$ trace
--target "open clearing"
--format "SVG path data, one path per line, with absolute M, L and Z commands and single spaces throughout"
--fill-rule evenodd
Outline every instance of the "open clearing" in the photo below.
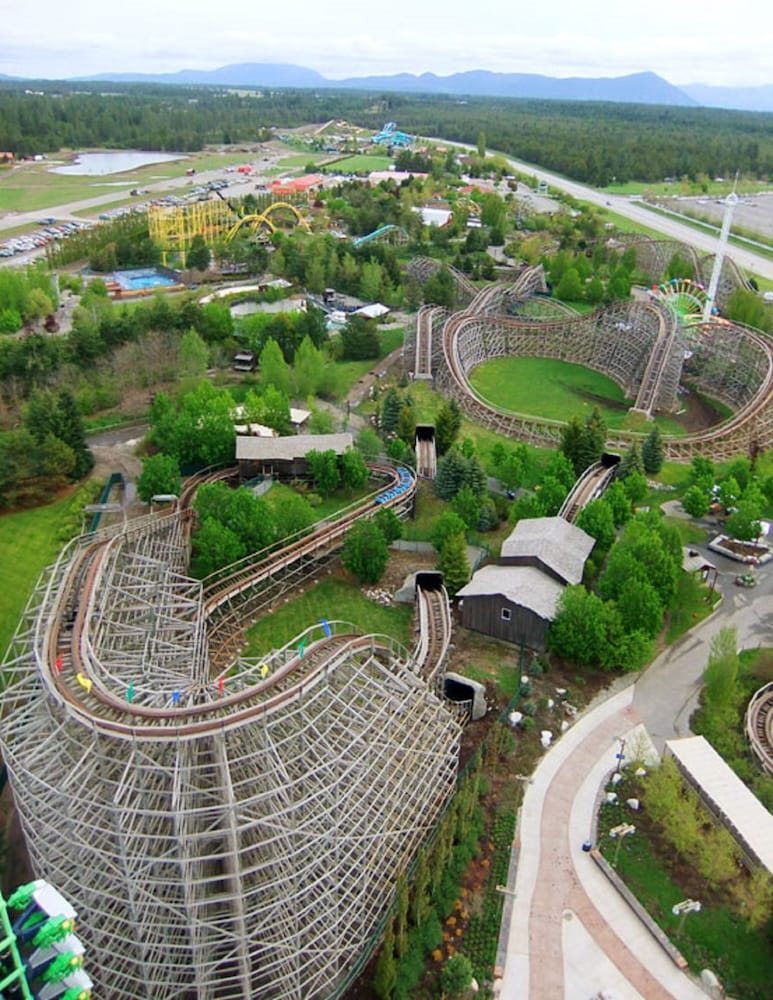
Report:
M 575 415 L 583 419 L 597 406 L 609 429 L 643 429 L 633 425 L 628 410 L 634 401 L 626 399 L 620 387 L 605 375 L 579 365 L 548 358 L 512 357 L 488 361 L 475 368 L 470 375 L 470 382 L 480 396 L 494 406 L 515 412 L 567 422 Z M 655 421 L 665 434 L 681 435 L 694 428 L 673 417 L 657 417 Z M 718 415 L 702 417 L 701 424 L 707 426 L 719 419 Z M 692 413 L 689 425 L 695 422 Z

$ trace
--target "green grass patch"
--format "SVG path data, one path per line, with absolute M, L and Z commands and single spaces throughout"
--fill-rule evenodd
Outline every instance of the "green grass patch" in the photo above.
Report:
M 274 649 L 282 647 L 305 629 L 323 619 L 349 621 L 365 634 L 375 633 L 389 635 L 407 647 L 409 643 L 413 614 L 413 605 L 380 606 L 364 597 L 357 585 L 341 578 L 331 578 L 314 585 L 309 590 L 273 611 L 250 628 L 247 633 L 247 646 L 242 655 L 251 656 L 264 655 Z
M 294 154 L 283 157 L 278 161 L 278 165 L 282 168 L 286 168 L 290 169 L 297 168 L 304 168 L 309 164 L 314 163 L 316 158 L 312 150 L 305 154 Z
M 316 522 L 336 516 L 340 511 L 374 491 L 375 485 L 371 482 L 361 489 L 353 491 L 342 489 L 336 491 L 328 497 L 321 497 L 319 503 L 312 508 Z M 263 498 L 275 510 L 279 510 L 285 498 L 297 493 L 291 486 L 281 483 L 275 483 Z
M 715 971 L 730 995 L 750 1000 L 765 1000 L 770 994 L 771 950 L 764 931 L 754 931 L 737 915 L 724 906 L 708 904 L 704 898 L 701 913 L 689 914 L 683 921 L 672 914 L 672 907 L 691 894 L 672 878 L 649 839 L 637 824 L 637 834 L 625 838 L 620 842 L 609 837 L 607 831 L 622 820 L 628 821 L 632 818 L 621 809 L 604 806 L 600 815 L 599 847 L 611 865 L 617 856 L 616 870 L 640 902 L 683 954 L 694 973 L 708 967 Z
M 429 541 L 432 529 L 436 520 L 441 514 L 450 509 L 448 504 L 435 495 L 432 484 L 420 480 L 416 496 L 414 517 L 403 524 L 403 538 L 413 541 Z
M 462 675 L 483 684 L 492 683 L 496 686 L 499 695 L 509 703 L 518 691 L 519 681 L 519 672 L 518 667 L 520 651 L 517 647 L 502 643 L 469 630 L 463 630 L 464 648 L 469 660 L 459 669 Z
M 470 382 L 479 395 L 496 407 L 515 412 L 566 422 L 574 416 L 584 419 L 597 406 L 609 429 L 628 429 L 630 400 L 627 400 L 621 388 L 607 376 L 583 366 L 554 359 L 533 357 L 510 357 L 487 361 L 475 368 L 470 375 Z M 657 422 L 665 434 L 684 434 L 683 429 L 671 418 L 658 418 Z
M 388 170 L 392 164 L 391 159 L 387 156 L 359 154 L 337 160 L 329 167 L 334 173 L 369 173 L 373 171 Z
M 42 570 L 54 560 L 62 544 L 61 535 L 71 518 L 74 497 L 70 496 L 46 506 L 7 514 L 0 517 L 0 560 L 3 566 L 3 585 L 0 589 L 0 654 L 4 654 L 17 626 L 27 601 Z
M 678 195 L 715 197 L 726 195 L 735 189 L 738 194 L 754 193 L 768 189 L 770 185 L 760 180 L 739 178 L 736 188 L 734 180 L 717 181 L 712 179 L 705 182 L 674 181 L 648 182 L 632 180 L 624 183 L 613 183 L 602 189 L 612 194 L 624 195 L 629 194 L 640 194 L 655 197 L 673 197 Z

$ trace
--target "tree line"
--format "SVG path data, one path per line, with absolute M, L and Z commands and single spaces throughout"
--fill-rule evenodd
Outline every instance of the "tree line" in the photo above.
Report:
M 440 136 L 476 146 L 483 131 L 488 147 L 598 186 L 631 180 L 650 182 L 672 177 L 732 176 L 736 170 L 753 177 L 768 179 L 773 173 L 773 114 L 719 109 L 672 107 L 596 102 L 577 102 L 471 97 L 464 103 L 449 95 L 379 95 L 375 101 L 373 93 L 291 89 L 263 91 L 259 96 L 217 87 L 176 87 L 157 85 L 111 83 L 108 95 L 98 83 L 45 83 L 40 94 L 27 94 L 19 84 L 0 84 L 0 149 L 12 150 L 17 156 L 94 146 L 194 151 L 209 145 L 259 141 L 270 136 L 270 127 L 286 128 L 340 117 L 376 130 L 386 117 L 397 119 L 403 129 L 422 135 Z

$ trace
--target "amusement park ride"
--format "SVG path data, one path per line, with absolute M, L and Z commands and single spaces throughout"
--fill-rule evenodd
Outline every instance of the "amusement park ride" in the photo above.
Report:
M 41 879 L 18 888 L 6 901 L 0 894 L 0 919 L 3 936 L 0 942 L 0 1000 L 89 1000 L 93 983 L 83 968 L 84 945 L 73 932 L 76 914 L 74 909 L 54 887 Z M 17 911 L 13 920 L 8 910 Z
M 398 130 L 395 122 L 386 122 L 380 132 L 373 137 L 373 142 L 378 145 L 406 147 L 410 145 L 413 141 L 414 137 Z
M 201 235 L 209 242 L 222 236 L 229 243 L 241 230 L 251 229 L 257 234 L 267 237 L 277 231 L 276 216 L 283 216 L 305 231 L 310 232 L 309 225 L 297 206 L 285 201 L 274 201 L 260 211 L 246 214 L 219 192 L 215 192 L 220 199 L 168 207 L 164 206 L 150 206 L 148 213 L 149 236 L 162 247 L 162 263 L 167 264 L 167 253 L 178 252 L 184 267 L 186 255 L 195 236 Z

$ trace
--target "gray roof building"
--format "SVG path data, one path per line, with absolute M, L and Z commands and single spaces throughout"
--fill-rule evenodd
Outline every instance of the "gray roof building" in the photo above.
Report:
M 550 621 L 554 617 L 557 603 L 564 589 L 563 585 L 544 573 L 539 568 L 528 566 L 517 567 L 494 565 L 487 565 L 477 571 L 472 578 L 457 594 L 458 598 L 489 596 L 499 595 L 511 602 L 527 609 L 542 619 Z
M 354 445 L 353 436 L 350 432 L 349 433 L 321 434 L 294 435 L 282 437 L 270 438 L 236 435 L 236 462 L 294 461 L 301 459 L 310 451 L 321 451 L 334 450 L 337 454 L 341 454 Z
M 595 543 L 592 537 L 563 518 L 556 516 L 520 520 L 511 534 L 502 544 L 500 561 L 503 566 L 538 566 L 557 580 L 567 584 L 576 584 L 582 580 L 584 565 Z

